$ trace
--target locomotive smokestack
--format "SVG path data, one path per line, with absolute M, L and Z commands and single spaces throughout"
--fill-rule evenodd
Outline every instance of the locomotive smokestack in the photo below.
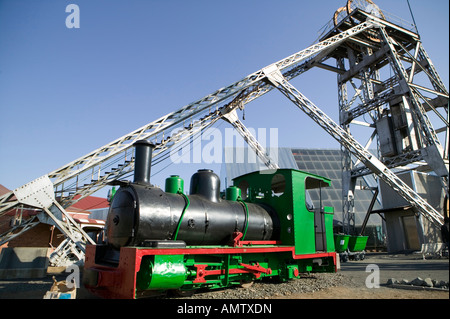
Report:
M 156 146 L 146 140 L 140 140 L 134 143 L 135 151 L 135 158 L 134 179 L 134 183 L 150 185 L 150 181 L 152 158 L 152 151 L 154 148 Z

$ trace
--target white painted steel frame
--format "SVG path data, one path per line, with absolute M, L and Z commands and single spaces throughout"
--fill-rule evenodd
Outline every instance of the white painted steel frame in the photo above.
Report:
M 385 165 L 375 158 L 350 135 L 342 129 L 291 85 L 288 81 L 315 66 L 326 67 L 322 63 L 337 46 L 348 40 L 362 42 L 357 37 L 360 33 L 380 27 L 380 21 L 372 21 L 368 20 L 324 40 L 275 63 L 249 75 L 241 80 L 219 90 L 176 111 L 166 115 L 124 136 L 81 157 L 46 175 L 53 183 L 54 189 L 61 201 L 62 206 L 52 201 L 51 205 L 44 205 L 43 209 L 52 219 L 53 213 L 50 208 L 64 214 L 64 208 L 83 198 L 132 171 L 134 163 L 131 149 L 134 142 L 143 139 L 154 141 L 156 146 L 154 156 L 160 155 L 187 138 L 212 125 L 220 119 L 227 119 L 244 137 L 269 168 L 276 168 L 277 166 L 239 120 L 234 118 L 230 121 L 230 116 L 238 107 L 242 108 L 247 103 L 272 90 L 274 85 L 325 130 L 346 147 L 372 171 L 377 174 L 429 219 L 438 224 L 442 222 L 435 210 L 395 176 Z M 0 196 L 0 215 L 22 202 L 13 198 L 16 191 Z M 61 228 L 71 241 L 77 243 L 77 238 L 71 238 L 72 230 L 64 225 Z M 80 185 L 82 173 L 89 177 L 86 184 Z M 180 129 L 173 134 L 168 132 L 181 125 Z M 378 106 L 377 100 L 372 102 L 374 108 Z M 442 87 L 439 82 L 437 87 Z

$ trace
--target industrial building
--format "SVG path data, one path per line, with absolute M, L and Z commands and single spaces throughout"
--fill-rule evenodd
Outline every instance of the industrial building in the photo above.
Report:
M 109 207 L 108 199 L 92 196 L 88 196 L 67 208 L 67 211 L 73 219 L 79 223 L 85 230 L 104 228 L 106 217 Z M 54 225 L 42 223 L 37 223 L 26 231 L 26 236 L 16 236 L 0 246 L 0 250 L 6 247 L 43 247 L 56 248 L 63 241 L 65 237 Z M 29 220 L 37 215 L 39 211 L 34 209 L 26 208 L 16 208 L 1 216 L 0 217 L 0 234 L 4 235 L 11 230 L 11 227 L 20 222 Z M 5 187 L 0 184 L 0 195 L 10 191 Z
M 54 224 L 42 222 L 39 222 L 39 210 L 31 208 L 18 207 L 11 210 L 0 216 L 0 237 L 7 240 L 0 242 L 0 279 L 27 278 L 41 277 L 45 275 L 48 264 L 49 258 L 54 251 L 65 245 L 66 237 Z M 107 199 L 93 196 L 88 196 L 67 208 L 67 212 L 74 221 L 80 225 L 83 230 L 96 240 L 98 236 L 104 228 L 107 213 L 109 209 L 109 204 Z M 11 191 L 0 184 L 0 196 Z M 27 223 L 27 227 L 23 228 L 14 228 L 21 223 Z

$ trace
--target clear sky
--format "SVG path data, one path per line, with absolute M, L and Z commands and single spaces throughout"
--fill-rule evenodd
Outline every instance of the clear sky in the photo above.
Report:
M 0 184 L 13 189 L 54 170 L 170 112 L 180 108 L 291 54 L 306 48 L 317 39 L 319 29 L 329 21 L 337 9 L 345 4 L 345 0 L 306 1 L 302 0 L 229 0 L 225 1 L 205 0 L 131 0 L 127 1 L 109 0 L 0 0 Z M 338 143 L 278 92 L 274 91 L 246 106 L 244 125 L 254 128 L 278 128 L 278 146 L 305 148 L 338 148 Z M 409 0 L 424 46 L 448 89 L 449 35 L 449 0 Z M 320 108 L 336 121 L 338 112 L 336 74 L 322 70 L 311 70 L 294 81 L 294 85 Z M 379 0 L 375 2 L 380 8 L 407 20 L 411 18 L 406 0 Z M 66 28 L 66 6 L 73 3 L 80 7 L 80 28 Z M 182 169 L 173 164 L 168 172 L 161 172 L 158 182 Z M 207 166 L 202 164 L 190 164 L 189 168 L 193 170 Z

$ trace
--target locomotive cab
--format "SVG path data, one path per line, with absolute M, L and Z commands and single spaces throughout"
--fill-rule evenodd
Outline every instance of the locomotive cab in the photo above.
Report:
M 334 211 L 333 207 L 324 206 L 322 188 L 331 186 L 331 180 L 321 176 L 293 169 L 279 169 L 275 171 L 271 170 L 254 172 L 233 179 L 234 184 L 240 188 L 249 202 L 270 205 L 277 212 L 280 225 L 280 241 L 287 245 L 295 245 L 297 254 L 309 254 L 319 252 L 334 252 L 333 223 Z

